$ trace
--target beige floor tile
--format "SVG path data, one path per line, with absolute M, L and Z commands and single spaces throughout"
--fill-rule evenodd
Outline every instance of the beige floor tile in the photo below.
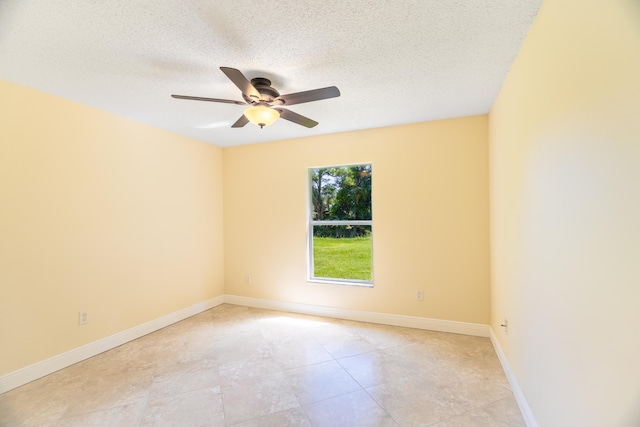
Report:
M 436 425 L 439 427 L 469 426 L 473 427 L 477 426 L 514 427 L 527 427 L 515 400 L 512 395 L 472 410 L 461 416 L 452 418 Z
M 448 386 L 448 388 L 460 398 L 466 401 L 471 407 L 477 407 L 511 396 L 512 394 L 510 389 L 506 388 L 501 384 L 490 379 L 463 379 Z
M 366 426 L 376 427 L 399 426 L 364 390 L 359 390 L 354 392 L 318 402 L 302 406 L 313 427 L 345 427 L 349 426 L 368 427 Z
M 281 373 L 259 377 L 254 379 L 221 384 L 226 422 L 230 425 L 263 416 L 295 408 L 300 406 L 299 402 L 290 387 L 285 376 Z
M 140 427 L 173 427 L 178 426 L 201 427 L 208 427 L 225 426 L 225 420 L 220 390 L 219 386 L 184 393 L 149 401 L 142 420 Z
M 295 408 L 290 410 L 285 411 L 265 416 L 233 425 L 233 427 L 312 427 L 302 408 Z
M 216 360 L 221 364 L 233 362 L 243 358 L 249 358 L 270 352 L 270 348 L 268 342 L 259 331 L 253 330 L 244 333 L 219 337 L 212 339 L 212 347 L 215 353 Z
M 385 410 L 402 426 L 417 426 L 430 425 L 439 421 L 447 419 L 455 415 L 462 414 L 473 408 L 468 402 L 451 389 L 438 384 L 427 381 L 421 378 L 409 377 L 399 377 L 384 384 L 365 389 L 376 401 Z
M 288 379 L 289 385 L 301 404 L 306 404 L 316 402 L 337 396 L 346 394 L 361 389 L 360 385 L 335 361 L 329 361 L 285 371 L 285 374 Z
M 147 402 L 144 400 L 133 404 L 117 407 L 91 413 L 63 418 L 56 423 L 54 427 L 85 427 L 89 426 L 94 427 L 139 427 Z
M 46 401 L 42 398 L 37 401 L 27 402 L 18 402 L 14 399 L 0 396 L 0 427 L 13 427 L 17 426 L 26 427 L 36 427 L 48 425 L 53 425 L 65 411 L 69 403 L 63 403 Z
M 305 316 L 289 313 L 284 313 L 268 317 L 264 317 L 257 319 L 254 327 L 262 333 L 264 337 L 268 339 L 270 343 L 279 345 L 304 341 L 314 340 L 313 335 L 315 331 L 325 326 L 327 322 L 323 319 L 315 318 L 311 316 Z
M 509 396 L 479 408 L 476 408 L 464 414 L 450 418 L 434 425 L 434 427 L 484 427 L 488 426 L 497 427 L 526 427 L 524 420 L 513 397 Z
M 131 404 L 147 400 L 149 389 L 153 379 L 154 369 L 145 369 L 141 370 L 132 370 L 119 372 L 118 374 L 98 375 L 84 383 L 82 392 L 77 394 L 75 398 L 64 415 L 66 417 L 94 412 L 98 411 Z
M 365 353 L 377 350 L 375 345 L 359 336 L 343 336 L 339 335 L 333 341 L 330 337 L 325 339 L 320 343 L 324 348 L 333 358 L 337 359 Z
M 156 371 L 149 390 L 149 399 L 154 400 L 160 398 L 200 389 L 216 387 L 220 384 L 218 365 L 216 361 L 211 359 L 202 359 L 189 362 L 184 362 L 159 368 Z
M 453 360 L 447 354 L 442 354 L 442 350 L 438 348 L 438 343 L 428 340 L 424 342 L 386 348 L 381 350 L 387 359 L 403 366 L 407 369 L 417 373 L 421 373 L 425 375 L 431 375 L 457 368 L 457 362 Z
M 409 344 L 417 341 L 414 332 L 408 328 L 400 328 L 392 326 L 369 323 L 355 322 L 350 321 L 345 323 L 351 328 L 350 331 L 356 335 L 361 337 L 379 349 Z
M 275 358 L 269 348 L 263 348 L 261 351 L 238 353 L 235 358 L 225 358 L 219 364 L 219 374 L 221 383 L 226 384 L 249 381 L 269 375 L 281 373 L 283 370 L 281 366 Z
M 252 314 L 254 309 L 248 307 L 228 304 L 225 304 L 214 308 L 209 312 L 213 323 L 215 325 L 232 322 L 237 323 L 243 323 L 247 321 L 255 319 L 255 315 Z
M 289 369 L 311 365 L 317 363 L 333 360 L 333 357 L 326 351 L 324 347 L 317 342 L 311 337 L 306 337 L 296 341 L 282 341 L 278 343 L 270 343 L 271 350 L 274 358 L 283 369 Z
M 163 345 L 162 337 L 165 335 L 161 331 L 145 336 L 81 362 L 84 366 L 78 368 L 91 371 L 91 378 L 97 374 L 105 376 L 116 375 L 127 372 L 131 370 L 137 370 L 154 369 L 162 364 L 171 355 L 167 348 L 166 343 Z
M 83 391 L 83 386 L 86 381 L 86 377 L 68 376 L 60 371 L 0 395 L 0 426 L 11 426 L 32 427 L 52 424 L 60 418 Z
M 385 383 L 399 377 L 408 376 L 412 374 L 411 369 L 407 367 L 400 361 L 380 351 L 374 351 L 353 356 L 342 358 L 337 360 L 340 365 L 364 388 Z

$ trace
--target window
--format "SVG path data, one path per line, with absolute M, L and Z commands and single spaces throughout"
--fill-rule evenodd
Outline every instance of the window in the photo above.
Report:
M 351 284 L 369 286 L 373 286 L 372 237 L 372 168 L 370 164 L 346 166 L 315 168 L 309 170 L 309 182 L 310 200 L 308 234 L 309 272 L 309 280 L 314 281 Z

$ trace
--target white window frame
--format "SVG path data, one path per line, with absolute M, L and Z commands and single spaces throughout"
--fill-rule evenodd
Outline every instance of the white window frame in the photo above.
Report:
M 373 238 L 373 211 L 371 220 L 313 220 L 312 171 L 325 168 L 346 168 L 356 166 L 369 166 L 373 169 L 372 162 L 366 162 L 364 163 L 312 167 L 308 168 L 307 175 L 307 251 L 308 254 L 307 261 L 308 282 L 330 284 L 350 285 L 355 286 L 374 287 Z M 371 242 L 372 246 L 371 263 L 371 280 L 365 280 L 334 278 L 316 277 L 314 274 L 314 265 L 313 228 L 317 225 L 341 225 L 345 226 L 354 225 L 363 225 L 371 227 Z

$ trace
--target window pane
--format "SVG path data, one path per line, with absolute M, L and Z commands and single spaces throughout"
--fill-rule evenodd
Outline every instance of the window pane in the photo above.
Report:
M 314 267 L 313 277 L 320 278 L 372 281 L 372 243 L 371 226 L 316 225 L 313 228 L 313 251 Z
M 325 168 L 312 169 L 311 171 L 313 220 L 371 220 L 371 190 L 372 172 L 371 165 L 358 165 L 356 166 Z

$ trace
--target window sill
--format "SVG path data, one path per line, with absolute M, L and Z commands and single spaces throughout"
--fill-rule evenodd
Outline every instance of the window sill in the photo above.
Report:
M 348 280 L 330 279 L 308 278 L 306 283 L 320 284 L 335 285 L 352 286 L 370 288 L 374 288 L 374 282 L 362 281 Z

